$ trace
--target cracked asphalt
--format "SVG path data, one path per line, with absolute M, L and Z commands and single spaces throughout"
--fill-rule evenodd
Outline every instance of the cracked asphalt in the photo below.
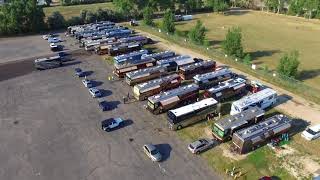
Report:
M 134 179 L 143 180 L 176 179 L 181 180 L 222 179 L 208 167 L 205 160 L 188 152 L 186 147 L 189 142 L 184 142 L 177 137 L 176 133 L 167 129 L 165 115 L 155 116 L 145 110 L 142 106 L 147 102 L 132 102 L 128 104 L 123 104 L 122 99 L 129 91 L 132 96 L 132 91 L 126 83 L 121 81 L 108 81 L 107 76 L 112 74 L 112 66 L 98 56 L 93 55 L 89 56 L 75 56 L 65 67 L 43 71 L 29 70 L 26 74 L 18 76 L 8 74 L 8 78 L 0 82 L 0 179 L 7 180 L 15 180 L 19 179 L 28 180 L 94 180 L 98 179 L 111 180 L 130 180 Z M 113 110 L 105 112 L 100 111 L 96 100 L 90 96 L 88 91 L 82 84 L 80 79 L 74 76 L 74 67 L 79 67 L 93 73 L 87 77 L 98 82 L 98 88 L 104 90 L 104 95 L 103 99 L 113 104 Z M 156 144 L 159 148 L 164 157 L 164 161 L 157 163 L 151 162 L 142 151 L 143 144 L 150 142 Z M 101 121 L 112 117 L 123 117 L 126 121 L 125 126 L 110 132 L 105 132 L 100 129 Z

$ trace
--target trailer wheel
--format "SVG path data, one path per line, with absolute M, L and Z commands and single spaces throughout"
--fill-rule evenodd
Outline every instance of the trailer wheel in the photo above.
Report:
M 179 130 L 181 130 L 182 129 L 182 125 L 180 125 L 176 128 Z

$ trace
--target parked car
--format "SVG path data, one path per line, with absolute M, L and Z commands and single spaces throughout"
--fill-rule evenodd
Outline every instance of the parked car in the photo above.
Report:
M 310 140 L 308 141 L 316 139 L 320 137 L 320 124 L 317 125 L 309 127 L 304 131 L 302 132 L 301 136 L 307 140 Z
M 41 37 L 45 40 L 47 40 L 55 35 L 51 34 L 46 34 L 48 35 L 44 35 Z
M 82 82 L 83 83 L 85 87 L 90 88 L 94 87 L 93 86 L 93 82 L 92 81 L 87 79 L 83 79 Z
M 108 119 L 104 121 L 102 121 L 102 130 L 107 131 L 109 131 L 119 126 L 123 123 L 123 119 L 121 118 L 111 118 L 109 119 Z
M 188 149 L 194 154 L 199 154 L 199 153 L 204 151 L 210 148 L 214 145 L 214 142 L 212 140 L 206 139 L 200 139 L 196 141 L 189 144 Z
M 58 45 L 54 43 L 50 43 L 50 45 L 49 45 L 51 50 L 54 51 L 58 51 L 59 49 L 59 45 Z
M 81 71 L 83 70 L 79 68 L 75 68 L 75 75 L 79 77 L 84 77 L 85 75 L 84 71 Z
M 89 88 L 89 91 L 92 96 L 92 97 L 96 98 L 97 97 L 101 97 L 102 95 L 99 89 L 95 88 Z
M 159 151 L 156 147 L 155 145 L 151 144 L 145 144 L 143 147 L 143 149 L 146 154 L 152 161 L 157 161 L 155 162 L 161 161 L 162 157 L 161 153 Z
M 61 41 L 60 39 L 55 37 L 51 38 L 49 36 L 48 41 L 50 43 L 57 43 Z
M 102 111 L 106 111 L 110 109 L 110 105 L 105 101 L 102 101 L 98 102 L 98 104 L 99 106 Z

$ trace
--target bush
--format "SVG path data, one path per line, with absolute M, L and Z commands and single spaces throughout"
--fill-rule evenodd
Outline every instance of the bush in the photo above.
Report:
M 243 63 L 247 65 L 251 65 L 252 61 L 251 55 L 249 53 L 247 54 L 246 55 L 243 60 Z
M 279 63 L 277 67 L 277 71 L 278 73 L 287 77 L 291 77 L 295 78 L 297 76 L 298 68 L 300 63 L 298 59 L 299 55 L 298 51 L 292 51 L 292 52 L 284 54 L 283 58 L 282 56 Z
M 163 18 L 162 25 L 161 27 L 164 32 L 173 33 L 174 33 L 175 29 L 175 23 L 174 25 L 175 18 L 174 20 L 174 15 L 170 9 L 166 10 L 166 11 Z
M 66 26 L 66 22 L 64 18 L 60 13 L 61 12 L 56 11 L 54 12 L 48 17 L 47 21 L 49 29 L 60 29 L 65 27 Z
M 154 25 L 153 18 L 153 12 L 151 8 L 150 7 L 146 7 L 143 11 L 143 23 L 146 25 L 152 26 Z
M 243 56 L 242 38 L 241 29 L 237 27 L 233 27 L 232 29 L 229 29 L 225 39 L 222 44 L 223 50 L 229 55 L 233 55 L 239 58 L 242 58 Z
M 194 43 L 197 44 L 204 45 L 205 38 L 206 34 L 206 28 L 205 28 L 200 20 L 198 20 L 194 28 L 192 28 L 188 34 L 189 39 Z
M 71 17 L 68 21 L 67 19 L 67 25 L 70 26 L 78 25 L 83 23 L 82 19 L 78 16 L 73 16 L 75 17 Z

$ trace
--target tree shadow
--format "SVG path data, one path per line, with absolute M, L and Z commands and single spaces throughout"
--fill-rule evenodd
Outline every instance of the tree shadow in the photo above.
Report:
M 103 89 L 99 89 L 99 90 L 101 93 L 101 94 L 100 98 L 112 95 L 112 91 Z
M 155 145 L 156 147 L 159 151 L 162 156 L 161 162 L 166 161 L 168 159 L 169 159 L 172 149 L 170 145 L 168 144 L 157 144 Z
M 311 70 L 304 70 L 300 72 L 298 76 L 298 80 L 302 80 L 301 81 L 314 78 L 318 76 L 320 76 L 320 69 L 313 69 Z
M 224 41 L 221 40 L 210 40 L 208 41 L 210 46 L 216 47 L 220 47 L 222 42 Z
M 260 50 L 253 52 L 249 52 L 249 53 L 253 60 L 256 60 L 261 57 L 271 56 L 276 53 L 280 53 L 282 51 L 278 50 Z
M 277 176 L 271 176 L 271 180 L 281 180 L 281 178 Z
M 244 15 L 248 13 L 250 13 L 250 11 L 246 9 L 240 8 L 232 8 L 228 11 L 225 11 L 224 14 L 226 16 L 237 16 Z

